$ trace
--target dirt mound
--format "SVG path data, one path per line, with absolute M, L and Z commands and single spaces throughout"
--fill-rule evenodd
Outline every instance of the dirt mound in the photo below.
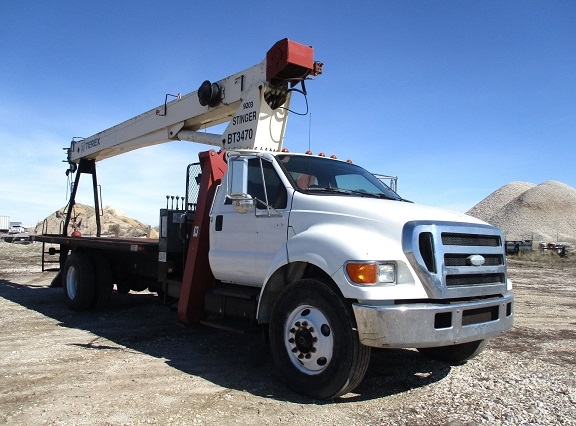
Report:
M 538 185 L 522 182 L 513 182 L 504 186 L 487 197 L 466 213 L 496 226 L 503 230 L 506 240 L 519 240 L 576 242 L 576 189 L 557 181 L 547 181 Z
M 158 232 L 147 225 L 141 222 L 126 216 L 121 210 L 106 206 L 103 210 L 100 219 L 102 235 L 122 237 L 143 237 L 158 238 Z M 94 208 L 90 206 L 82 204 L 75 204 L 72 217 L 73 216 L 80 225 L 79 228 L 84 236 L 96 235 L 96 217 Z M 66 216 L 64 207 L 48 216 L 43 222 L 39 222 L 34 229 L 34 233 L 43 233 L 61 234 Z M 68 234 L 71 234 L 73 230 L 72 224 L 70 224 Z

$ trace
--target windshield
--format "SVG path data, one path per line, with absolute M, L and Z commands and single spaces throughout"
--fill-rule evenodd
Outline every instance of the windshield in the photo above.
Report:
M 340 194 L 402 200 L 394 191 L 369 172 L 356 165 L 332 159 L 320 157 L 283 154 L 276 157 L 293 183 L 295 188 L 305 193 L 330 194 Z

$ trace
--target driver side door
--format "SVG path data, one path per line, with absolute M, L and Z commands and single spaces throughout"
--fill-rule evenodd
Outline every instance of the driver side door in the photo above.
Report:
M 233 200 L 226 196 L 226 187 L 228 182 L 223 183 L 213 206 L 211 216 L 211 224 L 210 261 L 215 277 L 221 281 L 261 287 L 274 259 L 278 256 L 286 257 L 286 246 L 288 222 L 288 192 L 272 162 L 262 157 L 254 156 L 247 159 L 247 169 L 242 177 L 245 191 L 253 200 L 252 208 L 246 213 L 236 211 Z

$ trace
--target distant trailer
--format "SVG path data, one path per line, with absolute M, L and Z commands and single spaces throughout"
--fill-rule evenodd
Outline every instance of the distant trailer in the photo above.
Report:
M 0 216 L 0 233 L 7 232 L 9 231 L 10 225 L 10 217 L 8 216 Z
M 540 242 L 539 247 L 540 251 L 547 252 L 556 252 L 559 256 L 563 257 L 567 256 L 567 252 L 570 248 L 569 244 L 557 243 L 552 243 Z
M 9 243 L 27 243 L 31 242 L 30 234 L 26 233 L 21 233 L 19 234 L 4 234 L 0 235 L 0 241 L 3 241 Z

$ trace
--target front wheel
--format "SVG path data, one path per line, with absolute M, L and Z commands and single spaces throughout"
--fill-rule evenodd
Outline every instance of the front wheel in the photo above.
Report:
M 447 346 L 423 348 L 418 348 L 418 351 L 428 358 L 440 361 L 457 364 L 462 363 L 480 354 L 485 348 L 489 340 L 485 339 L 465 343 Z
M 350 305 L 323 282 L 311 279 L 304 279 L 287 286 L 280 295 L 273 309 L 269 329 L 271 348 L 275 366 L 289 387 L 295 392 L 319 399 L 332 399 L 351 391 L 360 384 L 368 367 L 370 356 L 370 348 L 360 344 L 353 314 Z

